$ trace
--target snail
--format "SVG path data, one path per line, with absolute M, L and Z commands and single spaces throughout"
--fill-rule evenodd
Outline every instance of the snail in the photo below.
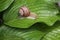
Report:
M 23 17 L 25 17 L 29 19 L 36 19 L 37 17 L 37 15 L 35 13 L 31 12 L 30 11 L 26 6 L 22 6 L 19 11 L 20 15 Z

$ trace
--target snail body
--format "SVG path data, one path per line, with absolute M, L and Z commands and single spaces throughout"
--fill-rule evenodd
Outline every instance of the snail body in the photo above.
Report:
M 29 16 L 26 18 L 32 19 L 36 19 L 37 17 L 38 16 L 34 13 L 31 13 L 30 16 Z

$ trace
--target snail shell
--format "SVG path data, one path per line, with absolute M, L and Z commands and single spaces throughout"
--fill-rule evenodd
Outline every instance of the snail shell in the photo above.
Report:
M 20 15 L 24 17 L 28 17 L 30 14 L 30 13 L 29 9 L 25 6 L 21 7 L 19 11 Z

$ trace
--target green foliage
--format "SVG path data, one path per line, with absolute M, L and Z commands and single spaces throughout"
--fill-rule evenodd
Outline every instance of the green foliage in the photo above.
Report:
M 3 30 L 0 30 L 1 31 L 3 31 L 1 33 L 2 35 L 0 39 L 7 40 L 40 40 L 44 33 L 43 32 L 38 30 L 38 27 L 37 29 L 35 28 L 25 29 L 21 29 L 13 28 L 6 26 L 2 26 L 1 29 Z
M 5 10 L 6 9 L 11 5 L 14 0 L 0 0 L 0 12 Z
M 57 15 L 59 12 L 55 4 L 53 4 L 55 3 L 47 0 L 41 1 L 43 0 L 37 0 L 39 1 L 35 0 L 15 0 L 13 4 L 12 5 L 11 9 L 7 9 L 6 12 L 5 12 L 3 17 L 4 21 L 5 24 L 13 27 L 26 28 L 30 27 L 31 25 L 32 24 L 32 25 L 38 22 L 43 22 L 50 26 L 52 26 L 58 19 Z M 26 18 L 24 19 L 20 19 L 18 15 L 19 15 L 19 12 L 18 12 L 21 6 L 27 6 L 30 10 L 32 12 L 37 14 L 38 15 L 36 20 L 34 20 L 30 19 L 32 20 L 31 22 L 29 18 L 29 22 Z M 48 1 L 48 2 L 47 3 L 47 1 Z M 48 3 L 49 2 L 51 3 Z M 32 21 L 33 21 L 34 22 L 32 22 Z M 28 22 L 28 23 L 27 24 L 27 22 Z M 19 24 L 20 24 L 20 25 L 19 26 Z M 24 25 L 21 25 L 22 24 Z
M 2 19 L 3 23 L 0 24 L 0 40 L 60 40 L 60 7 L 57 7 L 59 6 L 54 3 L 56 3 L 60 1 L 60 0 L 0 0 L 0 22 Z M 36 15 L 37 13 L 37 18 L 35 19 L 21 18 L 21 16 L 19 14 L 19 10 L 21 6 L 27 6 L 31 12 L 35 13 Z
M 60 40 L 60 23 L 59 23 L 54 27 L 56 28 L 54 28 L 44 36 L 42 40 Z

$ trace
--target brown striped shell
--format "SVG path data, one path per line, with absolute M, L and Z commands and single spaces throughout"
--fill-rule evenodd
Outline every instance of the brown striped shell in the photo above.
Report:
M 29 10 L 26 6 L 22 6 L 19 11 L 20 15 L 24 17 L 28 17 L 30 15 L 30 11 Z

